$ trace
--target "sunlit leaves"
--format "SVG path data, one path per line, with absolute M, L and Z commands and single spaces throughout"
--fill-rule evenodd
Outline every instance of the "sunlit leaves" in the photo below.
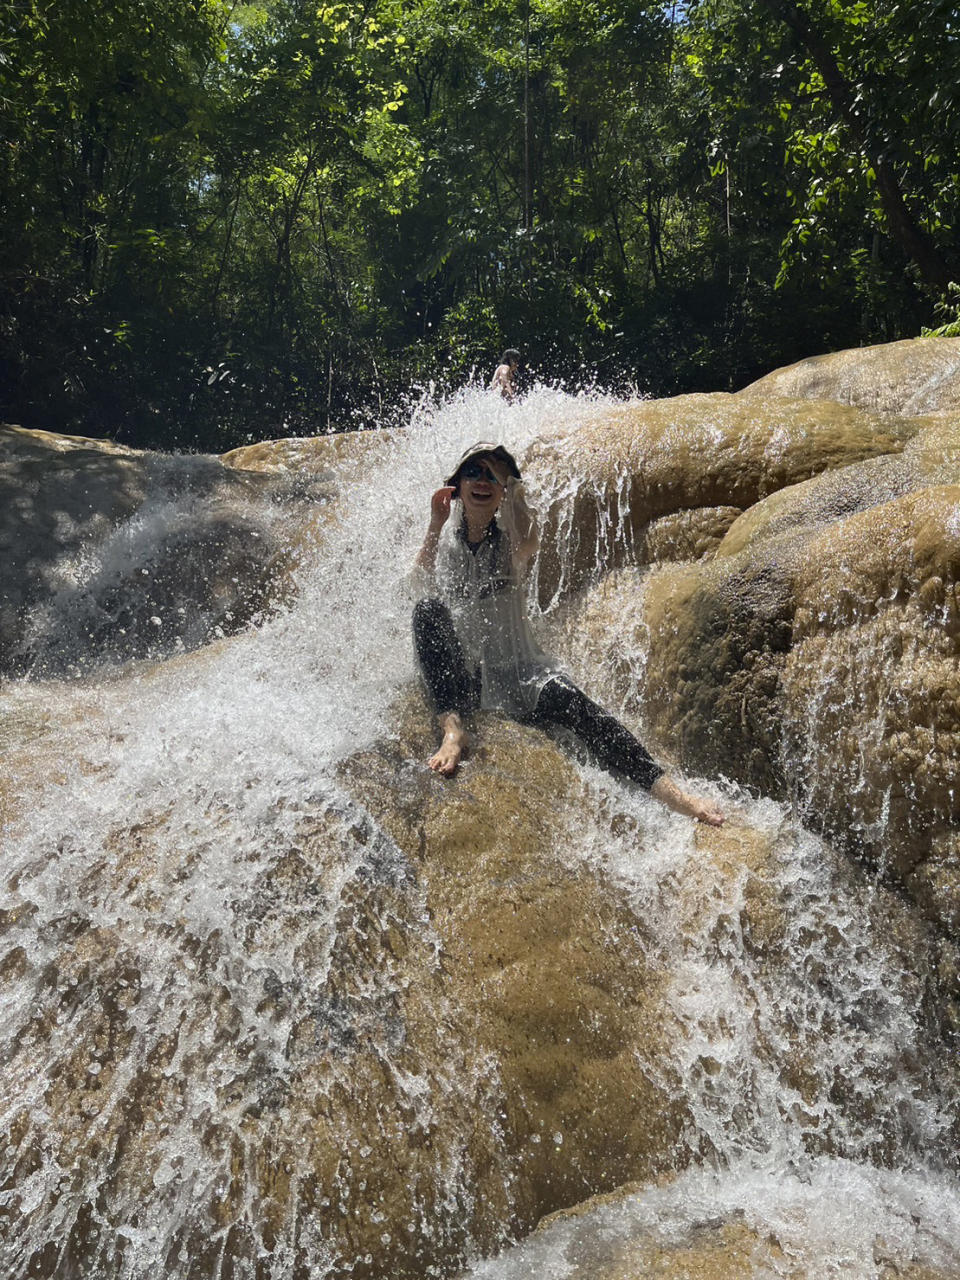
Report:
M 384 368 L 397 384 L 447 365 L 463 375 L 507 341 L 531 347 L 544 368 L 617 367 L 658 389 L 731 384 L 817 347 L 910 331 L 911 317 L 933 315 L 893 237 L 881 194 L 888 163 L 923 229 L 945 255 L 958 260 L 960 45 L 953 4 L 947 0 L 796 0 L 823 39 L 850 93 L 845 116 L 818 61 L 764 0 L 401 0 L 189 0 L 5 0 L 0 0 L 0 174 L 7 218 L 0 257 L 8 362 L 51 422 L 109 410 L 116 422 L 168 420 L 170 431 L 234 432 L 249 421 L 310 428 L 322 400 L 324 424 L 355 396 L 385 395 Z

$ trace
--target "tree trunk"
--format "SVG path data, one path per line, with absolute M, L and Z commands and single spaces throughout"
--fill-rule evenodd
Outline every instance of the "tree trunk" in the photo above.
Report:
M 834 107 L 849 130 L 855 143 L 875 172 L 878 192 L 891 235 L 909 259 L 914 262 L 925 281 L 945 293 L 952 277 L 946 261 L 907 207 L 895 169 L 874 144 L 856 107 L 854 93 L 825 37 L 814 26 L 808 13 L 792 0 L 762 0 L 768 10 L 787 25 L 813 60 L 823 78 Z

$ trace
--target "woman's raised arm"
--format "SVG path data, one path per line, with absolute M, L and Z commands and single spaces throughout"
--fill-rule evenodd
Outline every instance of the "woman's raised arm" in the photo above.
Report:
M 431 498 L 431 510 L 430 521 L 421 547 L 416 558 L 416 565 L 432 576 L 435 568 L 439 536 L 450 514 L 451 502 L 454 491 L 453 486 L 445 486 L 435 491 Z
M 504 498 L 501 508 L 501 521 L 510 536 L 514 562 L 519 569 L 524 569 L 539 549 L 539 532 L 535 515 L 528 506 L 522 482 L 512 478 L 508 480 Z

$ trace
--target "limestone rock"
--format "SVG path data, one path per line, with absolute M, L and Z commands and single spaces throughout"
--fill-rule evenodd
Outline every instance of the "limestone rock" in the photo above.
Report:
M 960 475 L 948 450 L 935 455 L 925 429 L 901 456 L 871 459 L 782 490 L 744 513 L 732 526 L 710 563 L 660 569 L 643 583 L 644 627 L 649 628 L 649 660 L 642 671 L 641 702 L 652 739 L 694 773 L 720 773 L 774 794 L 796 793 L 821 829 L 921 886 L 924 906 L 945 923 L 957 917 L 955 876 L 918 877 L 917 867 L 959 822 L 953 779 L 958 736 L 957 627 L 954 593 L 960 569 L 957 521 L 960 487 L 943 481 Z M 940 887 L 937 907 L 931 899 L 933 881 Z M 934 438 L 945 439 L 941 423 Z
M 482 716 L 476 752 L 452 784 L 423 769 L 434 731 L 422 706 L 403 709 L 394 737 L 345 763 L 336 791 L 276 796 L 249 836 L 215 800 L 174 825 L 173 798 L 135 826 L 118 820 L 101 847 L 64 840 L 16 873 L 17 906 L 0 918 L 0 972 L 15 980 L 18 1035 L 6 1045 L 7 1118 L 0 1152 L 16 1273 L 108 1272 L 131 1240 L 161 1276 L 174 1260 L 185 1280 L 201 1280 L 227 1257 L 239 1272 L 272 1253 L 295 1277 L 323 1265 L 334 1278 L 410 1280 L 461 1263 L 469 1246 L 492 1252 L 546 1213 L 630 1178 L 653 1179 L 715 1149 L 709 1100 L 727 1125 L 736 1106 L 744 1144 L 763 1142 L 770 1116 L 744 1091 L 737 1031 L 747 1033 L 758 1072 L 769 1067 L 806 1151 L 885 1161 L 891 1133 L 952 1066 L 939 1051 L 918 1067 L 916 1041 L 889 1035 L 865 1072 L 823 1052 L 834 1022 L 857 1044 L 894 1011 L 926 1009 L 932 997 L 921 974 L 933 947 L 928 932 L 889 889 L 853 881 L 850 919 L 870 921 L 870 942 L 852 960 L 868 970 L 878 945 L 903 958 L 895 1000 L 866 986 L 862 1002 L 829 994 L 849 944 L 828 897 L 786 903 L 774 835 L 737 828 L 698 832 L 697 866 L 655 889 L 676 927 L 662 945 L 627 887 L 597 863 L 563 856 L 564 833 L 589 827 L 643 846 L 647 833 L 629 813 L 605 810 L 562 751 L 541 732 Z M 949 770 L 960 731 L 956 669 L 959 475 L 956 418 L 897 419 L 834 403 L 703 396 L 607 412 L 580 432 L 531 446 L 527 460 L 549 503 L 541 595 L 565 595 L 579 620 L 644 638 L 606 666 L 623 682 L 626 705 L 668 759 L 806 800 L 809 814 L 900 875 L 932 919 L 957 920 L 956 815 Z M 42 593 L 63 591 L 62 562 L 87 541 L 101 549 L 159 486 L 165 499 L 194 483 L 205 504 L 242 497 L 258 520 L 275 483 L 297 450 L 254 453 L 233 477 L 217 460 L 157 463 L 120 451 L 12 433 L 9 462 Z M 602 1265 L 729 1273 L 758 1242 L 736 1222 L 708 1226 L 673 1250 L 599 1259 Z M 714 956 L 742 958 L 743 993 L 786 976 L 758 1017 L 731 1031 L 710 1023 Z M 38 705 L 25 718 L 16 752 L 5 752 L 4 798 L 26 754 L 33 770 L 76 767 Z M 684 999 L 704 998 L 707 1035 L 687 1036 Z M 960 988 L 956 953 L 938 950 L 943 980 Z M 7 589 L 19 622 L 38 602 Z M 577 600 L 572 591 L 612 568 L 604 584 Z
M 617 1181 L 617 1171 L 642 1167 L 656 1173 L 677 1159 L 684 1116 L 682 1097 L 667 1094 L 655 1068 L 677 1027 L 664 1001 L 664 978 L 646 960 L 642 927 L 617 886 L 594 870 L 572 867 L 557 856 L 563 830 L 578 808 L 582 789 L 570 764 L 544 736 L 508 722 L 484 717 L 474 758 L 453 784 L 403 762 L 423 758 L 434 748 L 432 726 L 423 721 L 395 747 L 360 758 L 349 766 L 350 787 L 401 848 L 417 859 L 433 925 L 440 937 L 452 1004 L 471 1033 L 472 1055 L 496 1059 L 503 1140 L 511 1156 L 512 1217 L 527 1229 L 545 1212 Z
M 574 592 L 602 572 L 636 561 L 649 523 L 696 508 L 745 508 L 788 485 L 859 460 L 901 451 L 918 429 L 914 422 L 825 401 L 766 399 L 762 404 L 730 394 L 696 395 L 610 408 L 565 435 L 535 444 L 526 452 L 525 463 L 540 480 L 546 504 L 538 587 L 542 604 Z
M 679 403 L 666 401 L 633 420 L 633 434 L 616 429 L 616 414 L 556 449 L 555 466 L 567 451 L 589 477 L 574 499 L 554 508 L 540 598 L 562 593 L 607 569 L 607 578 L 554 612 L 552 630 L 575 667 L 596 673 L 595 697 L 617 707 L 664 758 L 695 774 L 724 776 L 774 795 L 797 795 L 812 823 L 904 880 L 931 917 L 948 926 L 959 917 L 960 897 L 950 855 L 959 823 L 952 774 L 959 738 L 955 585 L 960 567 L 956 514 L 960 504 L 960 414 L 955 409 L 907 419 L 877 440 L 874 457 L 851 421 L 831 435 L 819 474 L 773 489 L 750 504 L 742 486 L 749 475 L 755 494 L 770 484 L 761 409 L 739 443 L 742 466 L 714 470 L 708 451 L 694 463 L 701 423 L 665 425 Z M 744 504 L 719 544 L 696 559 L 697 542 L 682 544 L 684 523 L 697 517 L 705 491 L 722 511 Z M 786 449 L 804 469 L 818 441 L 798 427 Z M 698 397 L 693 408 L 702 414 L 725 412 L 726 398 Z M 857 462 L 838 466 L 844 442 L 864 452 Z M 690 562 L 671 565 L 675 548 L 690 550 Z M 656 556 L 658 566 L 646 574 L 638 567 Z M 674 510 L 650 520 L 661 503 Z
M 650 564 L 704 559 L 715 553 L 732 524 L 742 513 L 739 508 L 731 506 L 684 509 L 652 521 L 645 530 L 638 551 L 637 562 Z
M 312 437 L 299 437 L 264 441 L 237 448 L 221 455 L 221 461 L 229 467 L 259 472 L 340 473 L 345 465 L 375 455 L 396 433 L 388 430 L 375 431 L 346 432 Z
M 289 558 L 287 546 L 297 498 L 281 478 L 236 472 L 212 457 L 148 454 L 101 442 L 0 426 L 0 671 L 32 668 L 54 674 L 78 670 L 90 662 L 167 654 L 188 649 L 245 626 L 282 594 Z M 312 503 L 330 499 L 318 486 L 309 496 Z M 286 512 L 276 502 L 282 493 L 288 499 Z
M 578 1234 L 574 1268 L 567 1273 L 568 1280 L 670 1280 L 749 1280 L 773 1274 L 786 1280 L 819 1280 L 800 1264 L 788 1258 L 776 1240 L 765 1236 L 736 1219 L 725 1221 L 715 1219 L 673 1234 L 669 1243 L 639 1234 L 636 1238 L 612 1236 L 601 1231 L 591 1231 L 587 1222 Z M 596 1209 L 600 1203 L 614 1203 L 619 1196 L 597 1198 L 578 1209 L 550 1216 L 537 1230 L 545 1233 Z
M 817 1249 L 815 1220 L 819 1216 L 815 1201 L 794 1206 L 794 1223 L 809 1219 L 811 1241 L 798 1240 L 796 1228 L 785 1243 L 776 1232 L 749 1220 L 750 1215 L 740 1211 L 697 1212 L 691 1205 L 682 1216 L 685 1220 L 660 1230 L 644 1220 L 643 1202 L 670 1194 L 670 1185 L 664 1179 L 656 1188 L 629 1185 L 543 1219 L 532 1236 L 505 1259 L 500 1271 L 505 1280 L 552 1273 L 555 1265 L 561 1266 L 564 1280 L 759 1280 L 774 1275 L 785 1280 L 819 1280 L 851 1257 L 853 1242 L 843 1241 L 839 1253 L 826 1247 L 829 1257 Z M 882 1280 L 955 1280 L 958 1270 L 950 1265 L 931 1265 L 912 1256 L 914 1248 L 876 1236 L 863 1242 L 857 1260 Z
M 467 1244 L 492 1251 L 544 1213 L 630 1176 L 653 1176 L 676 1163 L 686 1111 L 663 1054 L 674 1024 L 626 896 L 597 872 L 564 864 L 557 854 L 560 832 L 579 791 L 572 766 L 544 736 L 505 722 L 484 724 L 484 741 L 458 784 L 447 784 L 415 762 L 432 731 L 423 712 L 412 713 L 399 739 L 353 760 L 344 777 L 369 804 L 320 794 L 246 884 L 239 863 L 215 890 L 216 842 L 227 838 L 229 814 L 208 813 L 207 845 L 186 850 L 170 839 L 168 807 L 132 828 L 115 827 L 101 858 L 73 877 L 64 848 L 62 873 L 73 883 L 69 910 L 54 911 L 22 882 L 22 906 L 0 917 L 0 966 L 30 1001 L 6 1064 L 10 1109 L 0 1155 L 17 1229 L 0 1235 L 0 1254 L 14 1273 L 83 1267 L 101 1274 L 133 1240 L 139 1261 L 180 1257 L 179 1275 L 199 1280 L 225 1255 L 237 1269 L 274 1249 L 288 1250 L 298 1276 L 323 1263 L 329 1276 L 409 1280 L 462 1258 Z M 191 903 L 190 883 L 225 896 L 218 917 L 230 927 L 211 929 Z
M 866 851 L 906 876 L 929 854 L 931 838 L 947 833 L 960 820 L 960 800 L 955 796 L 956 750 L 960 737 L 960 689 L 956 667 L 960 626 L 954 587 L 960 577 L 960 531 L 956 528 L 960 486 L 926 488 L 858 514 L 822 531 L 809 542 L 797 583 L 792 647 L 784 668 L 784 699 L 790 748 L 798 760 L 795 768 L 813 811 L 822 813 L 830 831 L 850 823 Z M 956 915 L 960 899 L 951 902 L 946 881 L 937 912 L 945 922 Z
M 689 1229 L 682 1239 L 669 1244 L 642 1240 L 621 1241 L 616 1244 L 598 1242 L 580 1250 L 576 1268 L 569 1280 L 637 1280 L 641 1277 L 659 1280 L 750 1280 L 754 1276 L 776 1275 L 787 1280 L 816 1280 L 801 1265 L 790 1262 L 776 1242 L 764 1238 L 740 1222 L 729 1222 Z
M 960 338 L 922 338 L 841 351 L 806 359 L 768 374 L 737 394 L 744 399 L 765 401 L 772 396 L 836 401 L 883 413 L 926 414 L 939 410 L 960 408 Z
M 140 1263 L 176 1258 L 184 1280 L 202 1280 L 224 1256 L 239 1271 L 267 1252 L 292 1259 L 291 1274 L 409 1280 L 460 1264 L 468 1248 L 493 1253 L 545 1214 L 625 1181 L 671 1174 L 699 1155 L 704 1142 L 691 1108 L 692 1091 L 722 1092 L 725 1069 L 687 1032 L 682 1010 L 690 975 L 674 963 L 742 947 L 747 991 L 793 964 L 789 917 L 778 883 L 777 834 L 736 827 L 698 831 L 696 857 L 683 883 L 657 885 L 654 918 L 674 914 L 666 952 L 626 886 L 596 863 L 564 855 L 568 835 L 603 815 L 566 754 L 538 730 L 482 716 L 474 754 L 453 783 L 436 777 L 420 763 L 433 745 L 433 725 L 416 698 L 401 709 L 396 736 L 346 762 L 340 792 L 276 799 L 273 822 L 264 814 L 252 856 L 237 844 L 231 813 L 210 805 L 201 842 L 178 841 L 172 801 L 132 827 L 117 821 L 96 857 L 67 843 L 52 856 L 63 900 L 33 894 L 34 866 L 19 878 L 20 906 L 0 917 L 0 972 L 16 979 L 23 1001 L 5 1067 L 9 1108 L 0 1165 L 9 1176 L 16 1229 L 0 1241 L 12 1273 L 82 1266 L 103 1275 L 132 1240 Z M 808 1137 L 811 1151 L 867 1141 L 911 1050 L 873 1064 L 869 1086 L 857 1085 L 846 1128 L 831 1124 L 820 1104 L 838 1091 L 830 1060 L 821 1072 L 814 1045 L 790 1031 L 797 1011 L 770 1000 L 769 1052 L 786 1082 L 811 1100 Z M 918 958 L 930 944 L 893 899 L 871 889 L 862 906 L 882 918 L 889 943 Z M 606 816 L 610 834 L 643 855 L 650 834 L 616 811 Z M 36 759 L 62 746 L 28 734 L 22 748 Z M 825 929 L 815 953 L 825 964 L 844 938 Z
M 634 636 L 648 640 L 647 663 L 635 671 L 640 681 L 633 692 L 623 691 L 636 716 L 642 713 L 647 735 L 665 758 L 675 760 L 688 774 L 722 776 L 781 797 L 786 792 L 781 752 L 783 723 L 779 697 L 782 669 L 790 643 L 793 608 L 790 571 L 800 557 L 792 553 L 786 565 L 782 556 L 769 562 L 722 558 L 707 566 L 689 565 L 657 570 L 642 582 L 642 608 L 625 599 L 621 605 L 636 617 Z M 622 584 L 629 593 L 629 577 Z M 614 607 L 608 597 L 606 611 Z

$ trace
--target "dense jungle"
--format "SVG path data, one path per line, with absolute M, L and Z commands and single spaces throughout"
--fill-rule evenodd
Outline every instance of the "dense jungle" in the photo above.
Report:
M 524 384 L 596 385 L 652 395 L 739 388 L 772 368 L 820 351 L 890 341 L 955 323 L 960 269 L 958 124 L 960 39 L 951 0 L 479 0 L 319 0 L 189 0 L 4 0 L 0 14 L 0 413 L 8 421 L 149 447 L 223 450 L 255 439 L 349 429 L 388 416 L 417 387 L 449 388 L 486 376 L 504 344 L 522 348 Z

